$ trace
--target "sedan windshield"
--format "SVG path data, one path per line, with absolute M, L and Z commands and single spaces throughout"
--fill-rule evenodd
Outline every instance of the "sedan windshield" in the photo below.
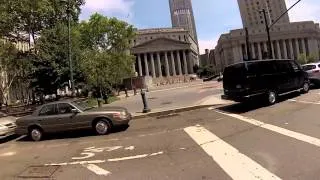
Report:
M 90 106 L 89 106 L 87 102 L 88 101 L 83 100 L 79 100 L 77 101 L 73 101 L 72 104 L 82 111 L 84 111 L 94 108 Z

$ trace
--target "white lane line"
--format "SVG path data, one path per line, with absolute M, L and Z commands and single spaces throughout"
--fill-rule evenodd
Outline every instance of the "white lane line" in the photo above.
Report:
M 310 136 L 300 133 L 296 132 L 283 128 L 273 125 L 262 122 L 257 120 L 239 115 L 235 114 L 231 114 L 218 111 L 215 112 L 232 117 L 237 119 L 265 129 L 290 137 L 307 143 L 320 147 L 320 139 Z
M 316 102 L 302 101 L 293 99 L 289 99 L 288 101 L 295 102 L 299 103 L 308 104 L 320 105 L 320 102 Z
M 210 156 L 211 156 L 216 163 L 234 180 L 267 180 L 276 179 L 281 180 L 276 175 L 270 172 L 259 164 L 240 152 L 235 148 L 230 145 L 203 127 L 199 126 L 192 126 L 184 129 L 187 134 Z
M 92 164 L 87 164 L 83 165 L 85 167 L 89 170 L 93 172 L 98 175 L 105 176 L 109 175 L 110 173 L 111 175 L 111 172 L 101 168 L 99 166 Z
M 84 161 L 65 162 L 61 163 L 53 163 L 45 164 L 45 166 L 60 166 L 73 165 L 77 165 L 94 164 L 99 164 L 104 163 L 108 161 L 109 162 L 115 162 L 128 160 L 137 159 L 143 158 L 156 156 L 164 154 L 164 152 L 162 151 L 159 152 L 147 154 L 143 154 L 134 156 L 130 156 L 126 157 L 116 158 L 104 160 L 100 160 Z
M 137 159 L 144 158 L 148 156 L 148 154 L 144 154 L 140 155 L 132 156 L 124 157 L 120 158 L 108 159 L 109 162 L 114 162 L 128 160 Z
M 16 152 L 5 152 L 7 153 L 0 154 L 0 157 L 12 156 L 16 154 Z

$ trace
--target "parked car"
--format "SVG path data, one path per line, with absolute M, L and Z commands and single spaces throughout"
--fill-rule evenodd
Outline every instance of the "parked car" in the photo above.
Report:
M 303 70 L 307 72 L 308 73 L 311 84 L 313 84 L 317 86 L 320 86 L 320 62 L 316 63 L 306 64 L 302 66 Z
M 271 105 L 276 103 L 279 96 L 291 93 L 291 92 L 300 91 L 306 94 L 309 90 L 310 82 L 309 83 L 308 75 L 296 61 L 292 60 L 261 60 L 259 61 L 251 61 L 243 62 L 231 65 L 225 68 L 224 75 L 223 83 L 224 91 L 224 95 L 222 95 L 222 98 L 239 102 L 242 102 L 255 97 L 260 96 L 262 97 Z
M 15 134 L 16 124 L 16 118 L 11 116 L 8 116 L 4 114 L 1 114 L 0 117 L 0 139 L 3 139 Z
M 59 101 L 46 104 L 36 109 L 33 113 L 34 114 L 24 117 L 17 120 L 17 124 L 16 133 L 20 135 L 29 135 L 30 138 L 35 141 L 40 141 L 42 138 L 44 133 L 52 133 L 80 129 L 94 129 L 98 135 L 104 135 L 110 132 L 110 130 L 116 126 L 127 125 L 131 119 L 131 114 L 125 108 L 119 107 L 112 107 L 96 108 L 88 107 L 87 104 L 82 101 Z

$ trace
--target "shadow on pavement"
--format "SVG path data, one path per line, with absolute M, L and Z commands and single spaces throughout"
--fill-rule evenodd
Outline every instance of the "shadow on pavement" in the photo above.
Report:
M 45 134 L 42 140 L 43 141 L 50 140 L 67 139 L 72 139 L 77 138 L 95 136 L 99 136 L 92 130 L 74 130 L 76 131 L 58 132 L 60 133 Z M 117 133 L 125 131 L 129 128 L 129 125 L 125 125 L 123 126 L 115 127 L 112 129 L 110 133 Z M 27 136 L 25 137 L 18 140 L 19 141 L 33 141 L 28 137 Z
M 264 99 L 260 98 L 256 98 L 245 102 L 239 103 L 234 104 L 221 107 L 220 107 L 216 109 L 227 113 L 237 114 L 241 114 L 259 109 L 269 106 Z M 294 97 L 300 96 L 300 93 L 292 93 L 278 98 L 278 103 L 274 105 L 276 105 L 289 99 L 296 98 Z
M 14 135 L 7 137 L 3 139 L 0 139 L 0 144 L 6 143 L 10 141 L 12 141 L 19 137 L 19 135 Z

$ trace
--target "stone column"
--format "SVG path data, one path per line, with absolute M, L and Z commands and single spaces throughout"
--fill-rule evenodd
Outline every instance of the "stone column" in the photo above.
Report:
M 264 48 L 263 46 L 264 52 L 267 52 L 268 54 L 268 50 L 267 43 L 265 41 L 263 44 Z
M 283 40 L 283 47 L 284 57 L 282 58 L 287 59 L 288 59 L 288 54 L 286 44 L 286 40 Z
M 273 41 L 271 41 L 271 46 L 272 56 L 274 60 L 275 58 L 275 50 L 274 52 L 275 49 Z
M 243 61 L 244 59 L 242 48 L 241 44 L 239 49 L 238 47 L 240 55 L 240 60 Z
M 294 55 L 293 44 L 292 45 L 293 41 L 290 39 L 289 38 L 288 42 L 290 50 L 290 58 L 293 59 L 294 59 Z
M 160 54 L 161 53 L 157 52 L 157 63 L 158 69 L 159 77 L 162 77 L 161 64 L 160 58 Z
M 251 49 L 252 57 L 252 59 L 255 59 L 256 57 L 255 48 L 254 43 L 251 43 L 251 47 L 252 51 Z
M 189 64 L 189 71 L 192 75 L 194 73 L 193 70 L 193 66 L 195 65 L 194 62 L 192 55 L 192 53 L 190 49 L 188 52 L 188 57 L 187 64 Z M 210 63 L 210 59 L 208 59 L 209 61 L 209 65 Z M 208 58 L 210 58 L 209 56 Z
M 277 53 L 277 57 L 278 59 L 282 59 L 281 54 L 281 50 L 280 46 L 279 41 L 275 41 L 276 43 Z
M 149 73 L 148 58 L 147 53 L 145 53 L 144 56 L 145 70 L 146 76 L 147 76 L 151 75 Z
M 260 42 L 257 43 L 258 47 L 258 59 L 261 60 L 262 58 L 261 46 Z
M 167 52 L 165 52 L 165 65 L 166 73 L 167 77 L 170 76 L 170 73 L 168 59 Z
M 305 43 L 304 37 L 303 39 L 302 37 L 301 41 L 303 53 L 305 53 L 307 55 Z
M 138 66 L 139 76 L 143 76 L 142 71 L 142 66 L 141 59 L 141 55 L 139 54 L 137 54 L 138 58 Z
M 178 65 L 178 69 L 179 75 L 182 75 L 182 69 L 180 55 L 180 51 L 177 51 L 177 57 Z
M 175 63 L 173 51 L 171 51 L 171 60 L 172 66 L 173 76 L 176 76 L 176 72 Z
M 156 78 L 155 64 L 154 61 L 154 54 L 153 53 L 149 54 L 151 55 L 151 59 L 152 73 L 152 77 L 155 78 Z
M 184 74 L 187 75 L 188 73 L 188 69 L 187 65 L 186 54 L 185 50 L 183 50 L 183 56 L 184 70 Z
M 295 39 L 296 49 L 297 57 L 297 59 L 300 53 L 299 42 L 299 40 L 297 39 Z

